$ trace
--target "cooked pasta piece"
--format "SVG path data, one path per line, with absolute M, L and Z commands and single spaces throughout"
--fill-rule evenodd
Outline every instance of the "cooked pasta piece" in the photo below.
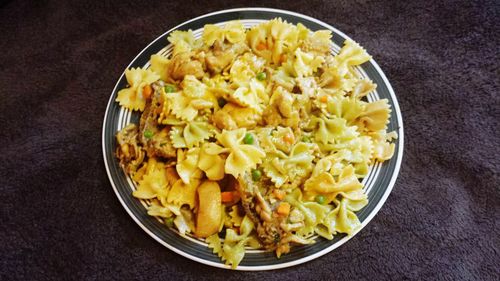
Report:
M 119 91 L 116 100 L 122 106 L 130 110 L 134 110 L 143 111 L 146 105 L 146 97 L 143 95 L 144 87 L 148 86 L 160 78 L 160 76 L 151 70 L 138 68 L 126 69 L 125 74 L 127 81 L 130 86 L 129 88 L 126 88 Z

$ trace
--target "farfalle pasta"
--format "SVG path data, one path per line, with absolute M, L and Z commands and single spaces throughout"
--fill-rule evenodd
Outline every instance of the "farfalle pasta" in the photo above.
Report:
M 143 111 L 146 105 L 147 96 L 146 92 L 149 85 L 158 80 L 160 76 L 151 70 L 147 69 L 136 68 L 132 68 L 125 71 L 125 75 L 128 83 L 130 87 L 123 89 L 119 91 L 116 100 L 120 105 L 125 107 L 131 110 Z
M 117 156 L 126 173 L 130 175 L 136 186 L 133 197 L 148 201 L 147 212 L 179 232 L 205 241 L 215 254 L 234 268 L 242 261 L 247 247 L 274 250 L 278 257 L 288 252 L 293 244 L 313 244 L 318 235 L 329 240 L 340 233 L 353 234 L 361 224 L 355 213 L 368 204 L 368 198 L 363 189 L 362 179 L 376 161 L 386 161 L 394 155 L 396 133 L 387 131 L 391 109 L 387 100 L 369 101 L 365 97 L 377 87 L 371 80 L 359 76 L 355 68 L 372 58 L 356 43 L 347 39 L 337 55 L 332 53 L 331 32 L 324 30 L 313 32 L 300 23 L 295 25 L 278 18 L 246 29 L 238 20 L 218 25 L 206 25 L 200 39 L 191 31 L 173 31 L 168 38 L 174 50 L 170 56 L 152 54 L 149 68 L 133 68 L 125 71 L 128 87 L 119 91 L 116 101 L 128 110 L 141 112 L 139 124 L 127 126 L 117 134 Z

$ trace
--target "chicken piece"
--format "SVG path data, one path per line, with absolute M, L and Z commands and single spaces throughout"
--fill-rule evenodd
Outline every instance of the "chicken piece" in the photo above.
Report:
M 160 88 L 161 88 L 161 84 L 153 84 L 154 93 L 150 102 L 148 102 L 140 120 L 139 138 L 146 150 L 149 157 L 160 157 L 169 158 L 176 157 L 176 151 L 172 144 L 168 134 L 170 129 L 168 126 L 162 128 L 159 126 L 157 121 L 160 113 L 161 113 L 163 101 Z
M 293 107 L 294 99 L 293 95 L 281 87 L 278 87 L 274 92 L 271 98 L 271 102 L 268 106 L 264 111 L 263 114 L 264 121 L 269 125 L 277 126 L 278 125 L 282 125 L 286 127 L 297 128 L 300 121 L 299 114 L 299 110 Z
M 280 226 L 286 219 L 286 217 L 276 215 L 273 211 L 270 205 L 263 197 L 260 190 L 263 187 L 253 181 L 249 173 L 248 172 L 238 179 L 238 184 L 236 188 L 240 195 L 242 204 L 246 214 L 256 225 L 257 236 L 262 244 L 266 249 L 273 250 L 283 246 L 284 244 L 280 242 L 282 241 L 292 234 L 288 233 Z
M 231 130 L 243 127 L 248 128 L 254 128 L 261 118 L 253 109 L 247 107 L 243 107 L 236 105 L 232 103 L 227 103 L 222 110 L 216 111 L 212 118 L 213 123 L 219 128 L 222 129 Z
M 236 44 L 226 45 L 218 40 L 215 41 L 211 51 L 209 51 L 205 57 L 205 61 L 207 69 L 213 74 L 219 74 L 229 68 L 237 56 L 243 53 L 249 49 L 245 44 Z
M 117 144 L 116 155 L 120 162 L 120 166 L 129 174 L 135 172 L 139 166 L 143 161 L 145 156 L 145 152 L 139 144 L 139 138 L 138 136 L 139 132 L 138 127 L 134 124 L 129 124 L 117 133 L 116 136 Z
M 220 129 L 233 130 L 238 128 L 237 124 L 236 123 L 231 117 L 231 116 L 228 112 L 223 110 L 218 110 L 220 111 L 215 112 L 212 117 L 212 122 Z
M 212 74 L 219 74 L 228 66 L 229 66 L 235 57 L 234 53 L 230 52 L 232 51 L 226 51 L 228 52 L 223 52 L 219 54 L 211 53 L 208 54 L 205 59 L 207 68 L 209 69 Z
M 232 49 L 226 48 L 217 40 L 214 44 L 213 48 L 205 57 L 205 62 L 208 70 L 213 74 L 219 74 L 227 67 L 232 63 L 236 56 Z
M 175 55 L 169 62 L 167 69 L 168 76 L 175 81 L 183 80 L 186 75 L 192 75 L 199 79 L 200 79 L 204 76 L 204 72 L 202 63 L 194 58 L 194 53 L 183 52 Z

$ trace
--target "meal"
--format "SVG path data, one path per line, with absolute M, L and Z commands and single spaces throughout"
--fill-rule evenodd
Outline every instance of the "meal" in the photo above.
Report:
M 331 32 L 326 30 L 311 31 L 301 24 L 294 25 L 277 18 L 246 29 L 238 20 L 219 25 L 205 24 L 201 38 L 196 38 L 191 30 L 172 32 L 167 40 L 174 46 L 171 52 L 151 55 L 149 67 L 128 69 L 124 72 L 129 85 L 118 92 L 116 101 L 126 109 L 140 112 L 139 124 L 129 124 L 116 134 L 117 145 L 116 154 L 120 164 L 136 185 L 133 196 L 146 202 L 147 212 L 178 232 L 204 241 L 227 264 L 236 267 L 244 257 L 247 247 L 274 251 L 278 257 L 289 252 L 292 246 L 315 243 L 318 235 L 330 240 L 339 233 L 352 234 L 361 226 L 356 215 L 368 202 L 361 180 L 366 176 L 372 164 L 390 159 L 394 153 L 396 132 L 386 132 L 391 108 L 386 99 L 369 102 L 366 96 L 377 87 L 372 81 L 361 76 L 356 67 L 372 59 L 365 50 L 353 41 L 347 40 L 337 54 L 331 52 Z

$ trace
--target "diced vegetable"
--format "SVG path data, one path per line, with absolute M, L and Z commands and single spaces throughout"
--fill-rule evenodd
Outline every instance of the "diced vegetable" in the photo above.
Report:
M 317 203 L 322 204 L 324 204 L 326 201 L 326 197 L 323 195 L 317 195 L 315 199 Z
M 145 99 L 150 99 L 152 94 L 152 87 L 149 85 L 147 85 L 143 87 L 143 89 L 142 94 Z
M 285 191 L 278 189 L 274 189 L 273 192 L 274 196 L 279 200 L 282 200 L 283 199 L 285 195 Z
M 256 78 L 261 81 L 265 80 L 267 77 L 266 73 L 265 72 L 261 72 L 257 74 Z
M 144 133 L 144 137 L 148 139 L 151 139 L 152 138 L 154 134 L 153 132 L 149 130 L 145 130 Z
M 246 135 L 244 137 L 243 142 L 246 144 L 253 144 L 254 142 L 254 138 L 252 134 L 248 133 L 246 133 Z
M 320 102 L 325 103 L 328 101 L 328 96 L 324 95 L 320 97 Z
M 311 143 L 311 139 L 307 136 L 302 136 L 301 141 L 307 143 Z
M 167 93 L 172 93 L 176 91 L 176 87 L 174 85 L 168 84 L 164 87 L 164 91 Z
M 294 142 L 294 135 L 290 133 L 287 133 L 283 138 L 284 141 L 290 144 L 293 144 Z
M 235 196 L 234 197 L 234 192 L 232 191 L 225 191 L 227 192 L 222 192 L 221 195 L 221 199 L 222 203 L 228 203 L 233 201 Z
M 261 42 L 262 43 L 259 43 L 256 47 L 257 50 L 261 51 L 267 49 L 267 45 L 265 43 Z
M 284 216 L 288 216 L 290 212 L 290 204 L 286 202 L 281 202 L 277 209 L 277 213 L 280 215 Z
M 258 169 L 252 169 L 251 173 L 252 177 L 253 180 L 255 181 L 259 181 L 261 178 L 262 174 L 260 170 Z

